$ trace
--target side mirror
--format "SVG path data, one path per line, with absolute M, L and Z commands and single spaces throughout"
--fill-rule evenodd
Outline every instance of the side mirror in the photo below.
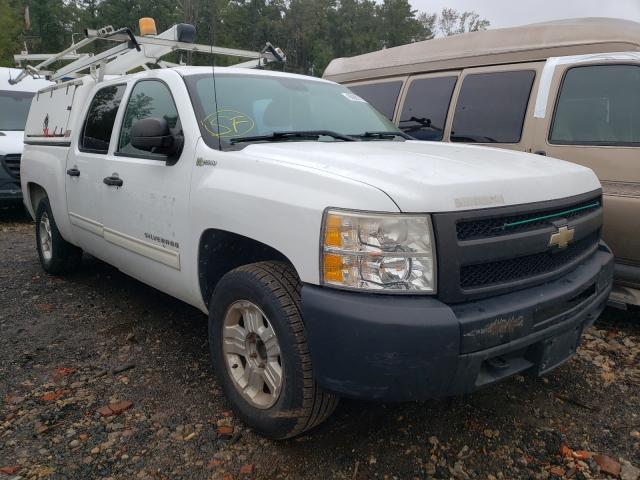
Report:
M 163 155 L 171 156 L 177 153 L 181 146 L 181 142 L 173 135 L 166 119 L 162 118 L 151 117 L 136 121 L 132 126 L 131 131 L 131 145 L 137 149 Z

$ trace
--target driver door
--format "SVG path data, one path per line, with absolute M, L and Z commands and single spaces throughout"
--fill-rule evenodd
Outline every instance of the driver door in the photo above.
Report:
M 120 127 L 113 155 L 107 161 L 105 175 L 113 179 L 113 185 L 107 186 L 104 204 L 104 237 L 120 270 L 171 295 L 184 299 L 189 277 L 184 254 L 188 239 L 189 196 L 192 161 L 188 153 L 194 151 L 186 141 L 181 155 L 173 158 L 136 149 L 131 144 L 131 128 L 136 121 L 147 118 L 165 118 L 173 132 L 181 132 L 181 112 L 172 95 L 173 88 L 184 88 L 184 84 L 176 74 L 177 79 L 142 79 L 130 85 L 117 123 Z M 185 111 L 189 105 L 182 105 Z

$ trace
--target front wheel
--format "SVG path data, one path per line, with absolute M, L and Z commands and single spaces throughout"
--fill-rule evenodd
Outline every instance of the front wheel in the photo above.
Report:
M 223 388 L 239 418 L 262 435 L 276 439 L 290 438 L 316 426 L 330 416 L 337 406 L 338 397 L 321 389 L 314 380 L 311 363 L 300 306 L 300 293 L 301 283 L 293 269 L 283 262 L 261 262 L 236 268 L 221 279 L 211 298 L 209 320 L 209 341 L 214 366 Z
M 82 250 L 69 243 L 63 239 L 57 227 L 48 198 L 44 197 L 37 206 L 35 218 L 36 226 L 36 246 L 41 265 L 46 272 L 52 274 L 58 274 L 72 270 L 78 266 L 81 262 Z

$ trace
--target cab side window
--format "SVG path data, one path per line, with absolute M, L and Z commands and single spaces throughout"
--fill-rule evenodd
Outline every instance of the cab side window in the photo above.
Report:
M 118 143 L 117 153 L 123 155 L 164 158 L 164 156 L 137 149 L 131 145 L 131 130 L 134 123 L 145 118 L 165 118 L 171 130 L 178 134 L 181 129 L 177 109 L 169 88 L 163 82 L 155 80 L 144 80 L 137 82 L 133 88 L 127 104 Z
M 391 81 L 385 82 L 362 85 L 346 85 L 349 89 L 365 100 L 382 114 L 392 121 L 396 104 L 400 91 L 402 85 L 402 81 Z
M 566 72 L 558 99 L 549 141 L 556 144 L 620 145 L 640 145 L 640 66 L 630 65 L 595 65 L 589 66 L 573 67 Z
M 457 102 L 450 139 L 454 142 L 506 143 L 520 143 L 525 116 L 535 75 L 535 71 L 526 71 L 511 71 L 471 74 L 464 79 Z
M 399 123 L 400 128 L 408 134 L 420 140 L 438 141 L 442 140 L 448 110 L 455 85 L 457 80 L 457 76 L 448 76 L 444 77 L 425 78 L 412 81 L 406 95 Z
M 118 85 L 102 88 L 96 93 L 90 105 L 80 138 L 80 143 L 79 147 L 81 151 L 94 153 L 105 154 L 108 152 L 110 140 L 116 115 L 125 90 L 125 85 Z

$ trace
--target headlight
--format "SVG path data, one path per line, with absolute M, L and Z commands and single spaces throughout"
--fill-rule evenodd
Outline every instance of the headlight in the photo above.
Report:
M 430 216 L 424 215 L 386 214 L 359 213 L 337 210 L 329 210 L 325 213 L 322 237 L 321 268 L 322 284 L 345 288 L 383 292 L 386 291 L 412 293 L 436 293 L 436 279 L 435 250 Z

